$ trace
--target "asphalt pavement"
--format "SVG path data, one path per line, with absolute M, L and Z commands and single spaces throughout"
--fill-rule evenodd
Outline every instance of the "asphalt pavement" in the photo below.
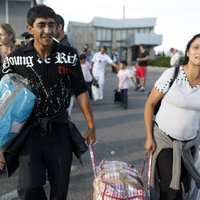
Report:
M 113 96 L 114 94 L 113 90 L 117 88 L 117 80 L 116 73 L 112 73 L 110 68 L 107 69 L 105 80 L 105 84 L 104 99 L 99 101 L 91 101 L 96 125 L 97 142 L 95 146 L 94 145 L 96 162 L 97 166 L 101 160 L 118 160 L 130 163 L 140 172 L 141 172 L 143 166 L 145 155 L 144 147 L 145 133 L 143 118 L 143 111 L 148 92 L 152 86 L 154 82 L 164 70 L 163 68 L 148 67 L 148 71 L 145 92 L 135 91 L 133 87 L 129 89 L 129 104 L 127 109 L 120 107 L 119 103 L 114 102 Z M 68 195 L 68 200 L 91 200 L 92 198 L 94 176 L 89 152 L 87 152 L 82 156 L 83 166 L 80 165 L 78 160 L 74 157 Z M 0 200 L 19 200 L 16 189 L 18 175 L 17 171 L 8 179 L 5 174 L 0 174 Z M 85 121 L 76 103 L 73 107 L 71 117 L 83 134 L 86 129 Z M 147 178 L 147 166 L 146 164 L 143 176 L 143 180 L 146 185 Z M 47 193 L 49 193 L 48 180 L 45 186 Z

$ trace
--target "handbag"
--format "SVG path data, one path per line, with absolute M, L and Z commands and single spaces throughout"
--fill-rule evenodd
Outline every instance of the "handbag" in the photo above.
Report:
M 119 89 L 112 90 L 114 91 L 114 102 L 120 102 L 121 100 L 121 93 Z
M 173 78 L 172 79 L 169 85 L 169 89 L 170 89 L 176 78 L 178 74 L 179 70 L 179 66 L 176 66 L 174 70 Z M 155 106 L 154 109 L 154 115 L 156 115 L 159 109 L 161 104 L 162 98 L 161 98 Z M 148 96 L 150 95 L 151 91 L 149 91 Z
M 83 164 L 81 158 L 82 155 L 87 151 L 88 151 L 88 147 L 86 143 L 85 144 L 85 140 L 80 132 L 76 126 L 72 121 L 68 120 L 68 122 L 67 122 L 69 130 L 70 136 L 72 143 L 72 150 L 75 155 L 79 160 L 81 164 L 82 166 Z

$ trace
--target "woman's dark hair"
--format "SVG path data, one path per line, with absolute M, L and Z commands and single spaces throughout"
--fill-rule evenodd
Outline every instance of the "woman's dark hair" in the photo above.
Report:
M 56 14 L 53 9 L 45 5 L 41 4 L 40 4 L 38 5 L 37 5 L 31 8 L 30 9 L 27 14 L 27 21 L 28 25 L 31 25 L 31 27 L 36 19 L 37 18 L 54 18 L 52 19 L 56 20 Z
M 187 53 L 188 52 L 191 46 L 191 45 L 195 39 L 200 38 L 200 33 L 195 35 L 190 39 L 190 40 L 187 45 L 185 50 L 185 54 L 184 58 L 183 65 L 188 64 L 189 60 L 189 56 L 188 58 Z

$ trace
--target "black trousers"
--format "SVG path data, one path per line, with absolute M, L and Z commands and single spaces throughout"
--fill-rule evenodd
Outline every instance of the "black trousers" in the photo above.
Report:
M 92 92 L 91 88 L 92 84 L 92 80 L 91 82 L 86 82 L 87 87 L 90 99 L 92 99 Z
M 182 200 L 183 198 L 182 194 L 182 190 L 175 190 L 169 187 L 170 185 L 171 180 L 172 176 L 172 172 L 173 156 L 173 152 L 172 148 L 168 148 L 170 149 L 164 149 L 159 153 L 157 161 L 157 169 L 160 180 L 160 200 Z M 186 177 L 187 173 L 182 161 L 181 166 L 181 182 Z
M 70 170 L 72 162 L 72 149 L 67 126 L 63 123 L 54 123 L 52 129 L 52 133 L 41 137 L 41 133 L 42 129 L 38 126 L 33 131 L 32 129 L 20 153 L 19 162 L 19 180 L 18 191 L 19 197 L 23 200 L 47 200 L 44 188 L 43 187 L 45 184 L 48 176 L 50 187 L 50 200 L 66 200 L 67 196 L 69 180 L 70 178 Z

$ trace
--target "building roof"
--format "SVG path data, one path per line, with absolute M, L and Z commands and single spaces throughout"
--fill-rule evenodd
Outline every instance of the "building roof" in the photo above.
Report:
M 73 21 L 69 21 L 68 23 L 68 27 L 69 25 L 78 26 L 88 26 L 88 23 L 80 22 Z
M 143 18 L 119 19 L 114 19 L 106 18 L 94 17 L 92 21 L 93 25 L 97 27 L 113 28 L 117 29 L 118 28 L 137 28 L 150 27 L 154 27 L 156 24 L 156 18 Z

